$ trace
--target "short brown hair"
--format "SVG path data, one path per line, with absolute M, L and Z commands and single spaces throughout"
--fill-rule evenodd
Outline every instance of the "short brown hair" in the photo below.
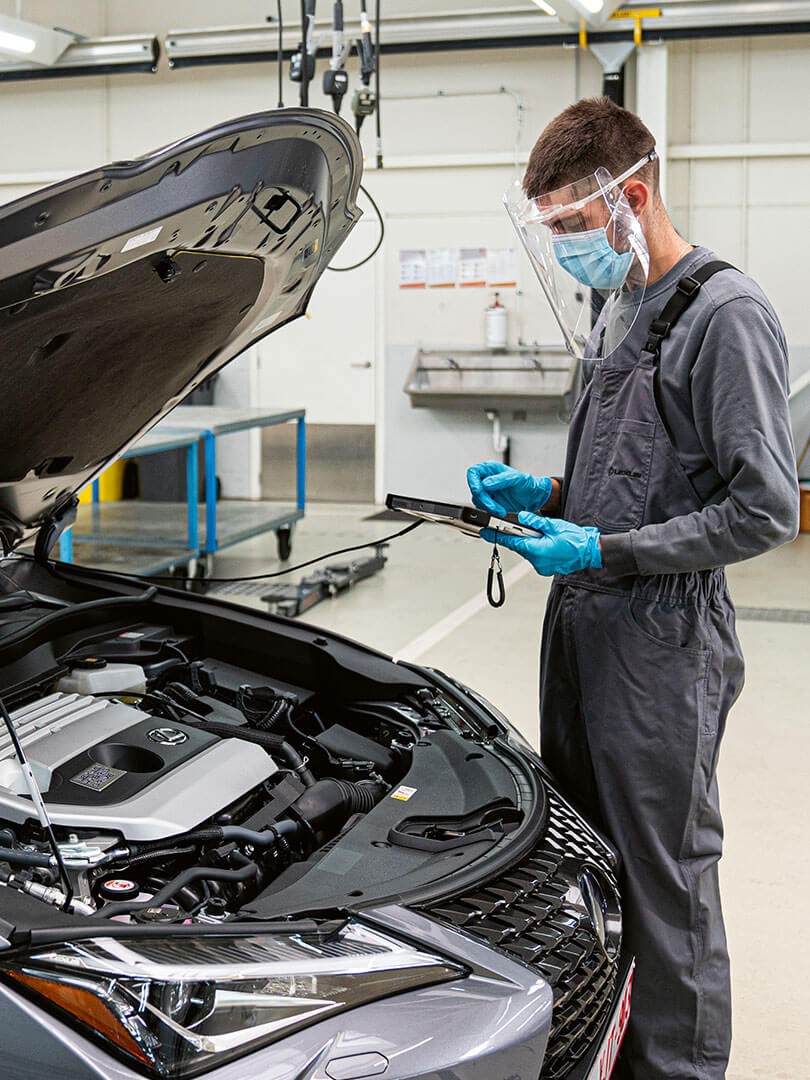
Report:
M 607 97 L 583 99 L 568 107 L 547 125 L 532 149 L 523 183 L 526 196 L 532 199 L 586 177 L 602 165 L 615 177 L 653 150 L 655 144 L 654 137 L 638 116 L 616 104 Z M 638 171 L 637 177 L 651 186 L 654 195 L 658 192 L 659 165 L 657 158 Z

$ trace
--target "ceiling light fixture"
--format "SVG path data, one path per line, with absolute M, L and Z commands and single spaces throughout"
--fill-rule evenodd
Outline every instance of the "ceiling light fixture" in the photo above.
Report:
M 33 52 L 36 47 L 36 41 L 32 38 L 23 36 L 5 31 L 0 31 L 0 51 L 14 53 L 25 54 Z
M 545 13 L 556 18 L 557 13 L 554 7 L 553 7 L 544 0 L 533 0 L 536 6 Z
M 17 58 L 25 57 L 26 61 L 43 66 L 49 66 L 55 63 L 72 43 L 76 40 L 75 36 L 60 30 L 51 29 L 34 23 L 0 14 L 0 54 Z
M 74 39 L 67 35 L 69 44 L 52 63 L 43 63 L 36 48 L 28 53 L 7 48 L 4 42 L 5 27 L 0 24 L 0 82 L 48 78 L 61 78 L 67 76 L 107 75 L 138 72 L 155 73 L 160 52 L 158 40 L 151 35 Z

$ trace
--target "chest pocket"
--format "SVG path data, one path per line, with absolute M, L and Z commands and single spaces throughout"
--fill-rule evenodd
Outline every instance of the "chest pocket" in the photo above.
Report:
M 629 419 L 617 419 L 612 426 L 596 504 L 595 521 L 597 526 L 614 531 L 626 531 L 640 526 L 643 520 L 651 469 L 656 425 L 652 422 Z

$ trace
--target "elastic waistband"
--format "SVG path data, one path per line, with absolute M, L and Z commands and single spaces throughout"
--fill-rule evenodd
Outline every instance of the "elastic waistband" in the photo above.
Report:
M 632 596 L 653 601 L 660 601 L 683 606 L 698 606 L 707 605 L 727 596 L 726 574 L 723 568 L 716 569 L 681 573 L 643 576 L 639 575 L 627 575 L 620 577 L 612 577 L 599 570 L 583 571 L 568 575 L 554 577 L 555 586 L 581 588 L 593 591 Z

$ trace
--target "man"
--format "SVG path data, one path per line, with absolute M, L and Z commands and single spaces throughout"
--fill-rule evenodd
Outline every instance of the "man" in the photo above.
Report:
M 726 717 L 742 686 L 744 669 L 722 566 L 762 553 L 796 536 L 799 496 L 787 406 L 788 368 L 785 339 L 775 313 L 757 284 L 707 250 L 687 244 L 676 232 L 661 201 L 653 137 L 638 117 L 605 99 L 579 101 L 551 122 L 533 147 L 520 196 L 509 201 L 510 212 L 572 352 L 582 355 L 585 387 L 572 418 L 564 478 L 530 476 L 490 461 L 471 467 L 467 476 L 475 504 L 493 513 L 520 512 L 520 522 L 539 530 L 536 540 L 499 535 L 498 542 L 521 553 L 543 575 L 555 575 L 544 624 L 541 660 L 541 752 L 563 788 L 612 839 L 622 857 L 625 947 L 637 957 L 632 1016 L 618 1074 L 640 1080 L 720 1080 L 725 1076 L 731 1036 L 728 958 L 717 884 L 722 834 L 715 769 Z

